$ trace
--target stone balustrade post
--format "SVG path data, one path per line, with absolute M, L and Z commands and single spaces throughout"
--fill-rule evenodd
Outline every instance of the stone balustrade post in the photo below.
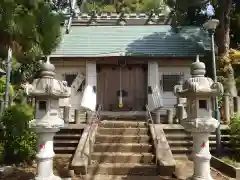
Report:
M 74 112 L 74 116 L 75 124 L 81 124 L 80 115 L 80 111 L 77 109 L 75 109 Z
M 63 113 L 63 117 L 65 124 L 69 124 L 70 116 L 70 107 L 68 106 L 64 106 Z
M 178 106 L 178 118 L 179 116 L 178 120 L 179 118 L 179 122 L 180 124 L 185 117 L 186 119 L 186 113 L 184 105 L 180 106 Z
M 234 97 L 233 96 L 234 106 L 234 112 L 236 113 L 240 113 L 240 97 L 238 96 Z
M 167 120 L 168 124 L 173 124 L 173 109 L 167 109 Z
M 161 124 L 161 115 L 160 110 L 157 110 L 155 116 L 156 114 L 155 119 L 155 123 L 157 124 Z
M 225 119 L 224 120 L 226 124 L 230 123 L 230 94 L 229 93 L 225 93 L 224 96 L 223 104 L 224 112 Z

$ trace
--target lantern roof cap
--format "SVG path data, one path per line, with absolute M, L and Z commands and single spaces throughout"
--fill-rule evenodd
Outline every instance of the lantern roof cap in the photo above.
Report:
M 199 55 L 196 56 L 196 60 L 193 64 L 192 62 L 191 69 L 191 73 L 192 77 L 203 76 L 205 75 L 206 71 L 206 67 L 204 63 L 202 62 L 200 62 L 199 57 Z
M 40 76 L 43 77 L 45 77 L 54 78 L 55 74 L 55 67 L 50 61 L 49 55 L 47 58 L 47 61 L 43 63 L 42 62 L 41 68 L 42 68 Z

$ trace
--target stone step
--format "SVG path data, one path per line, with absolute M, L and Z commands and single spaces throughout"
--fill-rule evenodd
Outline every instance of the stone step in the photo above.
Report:
M 171 150 L 173 155 L 175 156 L 176 155 L 187 155 L 187 156 L 191 154 L 192 152 L 192 147 L 170 147 Z M 215 153 L 216 151 L 216 147 L 213 147 L 210 149 L 211 153 Z
M 191 159 L 191 154 L 173 154 L 175 160 L 187 160 Z
M 184 133 L 165 133 L 165 135 L 168 141 L 182 140 L 186 141 L 184 140 L 187 140 L 191 141 L 192 140 L 192 136 Z
M 54 147 L 54 152 L 57 154 L 73 154 L 75 152 L 76 148 L 77 147 L 66 147 L 60 146 L 62 147 Z
M 140 143 L 142 144 L 136 143 L 105 143 L 101 143 L 99 144 L 95 144 L 94 147 L 94 151 L 97 152 L 134 152 L 138 153 L 147 152 L 153 152 L 153 145 L 146 143 Z
M 182 133 L 165 133 L 167 140 L 171 141 L 176 140 L 185 140 L 192 141 L 192 136 L 190 134 Z M 229 141 L 230 135 L 221 135 L 222 142 L 223 141 Z M 212 141 L 216 140 L 216 135 L 212 134 L 211 136 L 210 134 L 209 140 Z
M 99 135 L 99 133 L 96 137 L 95 142 L 96 144 L 103 143 L 147 143 L 151 142 L 151 137 L 147 135 L 132 136 L 128 135 L 129 136 L 121 135 Z
M 66 133 L 62 133 L 60 134 L 56 134 L 54 137 L 54 141 L 57 140 L 80 140 L 81 136 L 81 134 L 71 133 L 70 134 Z
M 54 147 L 77 147 L 77 146 L 79 142 L 79 140 L 55 140 L 54 143 Z
M 101 164 L 94 164 L 90 165 L 89 170 L 89 174 L 96 174 L 121 175 L 131 175 L 148 176 L 154 176 L 158 175 L 158 170 L 156 166 L 157 165 L 148 164 L 144 164 L 126 163 L 103 163 Z
M 83 178 L 86 180 L 173 180 L 173 178 L 171 177 L 152 176 L 137 176 L 131 175 L 126 176 L 122 175 L 123 176 L 119 175 L 87 175 Z
M 188 154 L 191 154 L 192 150 L 192 148 L 188 147 L 190 148 L 184 147 L 170 147 L 171 150 L 173 155 L 178 154 L 186 154 L 184 155 Z
M 68 128 L 62 128 L 64 129 L 59 129 L 61 130 L 55 133 L 57 134 L 82 134 L 83 130 L 84 129 L 80 129 Z
M 102 128 L 102 127 L 98 129 L 98 133 L 104 135 L 104 134 L 109 135 L 117 135 L 121 134 L 128 135 L 136 135 L 149 134 L 149 129 L 147 127 L 143 128 L 131 128 L 133 127 L 125 128 Z
M 114 152 L 108 153 L 110 152 L 95 152 L 93 153 L 92 154 L 92 158 L 91 156 L 92 161 L 100 163 L 145 163 L 150 164 L 154 162 L 155 156 L 151 153 L 130 153 Z
M 129 120 L 121 121 L 108 120 L 105 120 L 101 121 L 101 122 L 99 126 L 101 127 L 110 128 L 129 128 L 129 127 L 133 128 L 137 128 L 142 127 L 142 128 L 147 127 L 146 124 L 146 122 L 136 121 L 127 121 Z
M 190 147 L 190 149 L 193 145 L 193 141 L 191 141 L 185 140 L 187 141 L 181 140 L 170 140 L 172 141 L 168 141 L 169 146 L 172 147 Z M 209 146 L 211 147 L 215 147 L 216 145 L 216 141 L 212 141 L 214 140 L 210 141 L 209 142 Z M 222 141 L 222 145 L 224 146 L 225 145 L 229 146 L 227 142 Z

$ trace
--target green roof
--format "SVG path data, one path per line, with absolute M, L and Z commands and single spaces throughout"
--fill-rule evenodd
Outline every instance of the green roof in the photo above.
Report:
M 209 48 L 210 40 L 206 32 L 198 27 L 192 27 L 190 26 L 182 28 L 179 33 L 174 32 L 169 25 L 162 25 L 154 26 L 147 25 L 143 26 L 72 26 L 69 34 L 63 34 L 62 40 L 58 48 L 52 54 L 52 56 L 59 57 L 92 57 L 115 56 L 148 56 L 171 57 L 183 57 L 194 56 L 197 54 L 203 55 L 204 51 Z

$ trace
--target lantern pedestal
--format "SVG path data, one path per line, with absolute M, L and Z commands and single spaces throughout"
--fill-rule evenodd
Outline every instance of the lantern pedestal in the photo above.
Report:
M 212 180 L 212 178 L 210 172 L 210 163 L 211 155 L 209 149 L 209 142 L 208 138 L 210 135 L 210 133 L 192 133 L 193 139 L 193 153 L 192 153 L 194 165 L 194 173 L 192 179 L 195 180 Z
M 209 136 L 210 136 L 212 132 L 214 132 L 219 125 L 219 123 L 216 119 L 212 118 L 197 118 L 190 120 L 185 119 L 182 123 L 183 127 L 187 130 L 185 131 L 191 132 L 191 133 L 193 137 L 193 142 L 192 157 L 194 165 L 194 173 L 191 179 L 196 180 L 212 180 L 211 174 L 210 171 L 210 163 L 211 157 L 209 145 Z
M 45 128 L 42 124 L 38 124 L 32 125 L 35 127 L 31 127 L 34 129 L 38 136 L 37 155 L 36 154 L 37 162 L 37 175 L 35 178 L 35 180 L 61 180 L 61 178 L 53 174 L 53 159 L 55 155 L 53 147 L 53 140 L 55 133 L 59 131 L 60 129 L 64 124 L 63 120 L 61 124 L 55 124 L 55 127 L 50 128 L 49 126 L 45 126 Z M 52 123 L 51 126 L 53 126 Z

